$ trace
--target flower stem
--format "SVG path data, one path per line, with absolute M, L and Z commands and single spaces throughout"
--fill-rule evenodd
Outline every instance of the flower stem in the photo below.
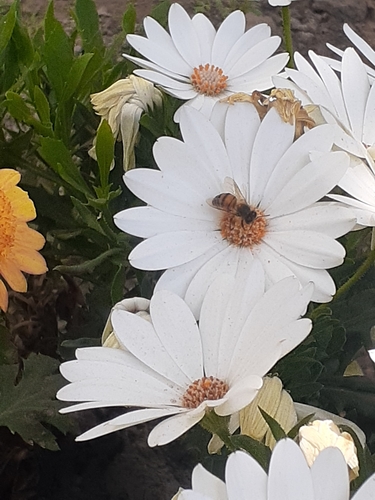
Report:
M 366 259 L 358 268 L 351 278 L 350 278 L 340 287 L 338 289 L 332 300 L 332 302 L 336 300 L 344 294 L 371 268 L 375 261 L 375 249 L 372 249 Z M 322 304 L 312 311 L 311 318 L 313 319 L 317 317 L 317 313 L 321 310 L 320 309 L 326 306 L 326 304 Z
M 222 417 L 218 415 L 212 410 L 211 410 L 206 413 L 204 417 L 200 422 L 200 424 L 204 429 L 213 434 L 216 434 L 223 442 L 227 448 L 231 451 L 235 451 L 235 448 L 231 441 L 228 427 L 229 417 Z
M 282 15 L 283 33 L 285 48 L 288 53 L 289 53 L 290 57 L 287 67 L 294 68 L 293 55 L 294 51 L 293 50 L 291 27 L 290 11 L 289 6 L 281 7 Z

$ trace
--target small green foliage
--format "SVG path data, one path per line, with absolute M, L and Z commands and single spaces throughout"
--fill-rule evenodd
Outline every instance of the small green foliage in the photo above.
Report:
M 124 14 L 122 21 L 122 28 L 125 34 L 130 34 L 134 33 L 135 29 L 136 19 L 136 10 L 134 4 L 131 3 L 127 8 Z
M 18 371 L 18 365 L 0 365 L 0 425 L 8 427 L 13 433 L 18 433 L 27 443 L 35 443 L 44 448 L 52 450 L 58 449 L 55 436 L 50 429 L 51 425 L 64 434 L 74 430 L 71 420 L 67 416 L 59 415 L 58 410 L 64 405 L 55 399 L 56 391 L 65 383 L 58 372 L 59 362 L 47 356 L 32 354 L 24 363 L 20 381 Z

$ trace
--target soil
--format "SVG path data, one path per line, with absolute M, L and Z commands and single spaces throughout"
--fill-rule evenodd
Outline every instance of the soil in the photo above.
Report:
M 169 500 L 180 486 L 189 487 L 191 470 L 197 458 L 191 450 L 187 451 L 183 439 L 162 448 L 152 449 L 147 446 L 147 436 L 150 427 L 139 426 L 86 443 L 75 443 L 71 436 L 60 438 L 61 452 L 50 452 L 26 445 L 20 439 L 16 442 L 7 429 L 0 427 L 0 453 L 4 448 L 10 449 L 8 462 L 1 465 L 0 496 L 2 500 L 157 500 Z M 329 42 L 340 48 L 344 48 L 349 44 L 341 29 L 345 21 L 375 49 L 375 0 L 297 0 L 291 5 L 292 27 L 295 49 L 305 55 L 310 48 L 321 55 L 331 55 L 325 44 Z M 109 43 L 114 35 L 120 31 L 122 16 L 127 6 L 126 0 L 96 0 L 105 42 Z M 248 27 L 264 21 L 270 25 L 274 34 L 281 34 L 279 9 L 270 7 L 267 0 L 254 1 L 258 14 L 252 12 L 247 14 Z M 48 4 L 47 0 L 21 0 L 22 11 L 34 23 L 40 22 Z M 79 423 L 83 430 L 115 415 L 112 410 L 99 410 L 80 417 Z M 74 4 L 74 0 L 55 0 L 55 15 L 70 30 L 69 10 Z M 136 4 L 138 23 L 149 14 L 155 1 L 149 0 L 137 0 Z M 226 0 L 216 0 L 211 9 L 208 3 L 200 2 L 199 7 L 203 6 L 210 11 L 209 15 L 218 23 Z M 183 4 L 192 14 L 197 7 L 199 0 L 182 0 Z M 0 0 L 0 6 L 11 2 L 11 0 Z

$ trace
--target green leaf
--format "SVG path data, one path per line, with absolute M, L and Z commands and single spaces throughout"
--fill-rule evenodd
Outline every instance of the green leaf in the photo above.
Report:
M 111 299 L 114 304 L 122 300 L 123 298 L 124 293 L 125 275 L 126 267 L 121 265 L 118 269 L 115 275 L 111 285 Z
M 34 103 L 40 119 L 43 124 L 50 124 L 50 108 L 49 103 L 45 95 L 41 89 L 36 85 L 34 88 Z
M 8 330 L 4 326 L 0 325 L 0 365 L 7 364 L 12 364 L 17 363 L 18 359 L 18 355 L 17 348 L 11 340 L 10 334 Z
M 271 449 L 259 441 L 258 441 L 246 435 L 240 435 L 232 435 L 230 439 L 236 449 L 241 449 L 248 452 L 252 456 L 256 459 L 259 464 L 267 471 L 271 455 Z
M 24 26 L 23 26 L 17 21 L 14 27 L 12 35 L 12 39 L 16 47 L 18 60 L 26 66 L 30 66 L 32 64 L 34 56 L 34 49 L 31 41 L 27 31 Z
M 75 59 L 70 70 L 66 83 L 63 94 L 63 99 L 66 100 L 70 99 L 79 87 L 82 80 L 83 75 L 89 63 L 93 56 L 93 53 L 86 53 Z
M 0 20 L 0 27 L 1 25 L 0 34 L 0 53 L 6 48 L 12 36 L 13 31 L 16 23 L 17 15 L 18 1 L 14 1 L 6 15 Z
M 272 433 L 272 434 L 276 441 L 278 441 L 286 437 L 286 433 L 285 432 L 277 421 L 260 407 L 259 405 L 258 408 L 263 417 L 267 423 Z
M 128 34 L 133 34 L 135 30 L 136 18 L 136 10 L 134 6 L 135 5 L 131 3 L 126 10 L 123 17 L 122 22 L 122 28 L 126 36 Z
M 22 97 L 14 92 L 8 91 L 6 95 L 7 100 L 4 102 L 9 112 L 16 120 L 25 122 L 29 120 L 31 116 L 31 111 Z
M 108 181 L 110 169 L 114 158 L 114 149 L 115 139 L 112 132 L 107 120 L 103 120 L 97 132 L 96 143 L 96 152 L 99 169 L 101 186 L 104 188 L 108 185 Z
M 54 434 L 43 424 L 50 424 L 65 433 L 73 429 L 71 420 L 57 411 L 65 404 L 58 402 L 55 398 L 56 391 L 63 386 L 64 382 L 58 371 L 59 362 L 47 356 L 32 354 L 24 362 L 24 368 L 21 379 L 16 386 L 15 383 L 18 373 L 18 365 L 0 365 L 0 426 L 6 426 L 14 433 L 18 433 L 27 443 L 36 443 L 42 447 L 52 450 L 58 450 Z
M 104 46 L 99 27 L 99 19 L 94 0 L 76 0 L 75 11 L 77 18 L 78 29 L 82 39 L 83 48 L 87 52 L 95 52 L 104 53 Z
M 101 342 L 100 338 L 93 338 L 81 337 L 83 338 L 65 340 L 61 342 L 61 346 L 65 348 L 72 349 L 82 348 L 86 347 L 101 346 Z
M 41 146 L 38 151 L 46 162 L 50 165 L 53 170 L 60 175 L 62 179 L 71 185 L 75 189 L 86 195 L 91 196 L 91 192 L 81 175 L 78 167 L 72 160 L 70 151 L 69 151 L 61 140 L 49 138 L 41 138 Z
M 77 275 L 77 276 L 92 272 L 100 265 L 110 257 L 114 255 L 122 253 L 122 249 L 110 249 L 105 252 L 101 253 L 98 257 L 80 264 L 68 266 L 69 265 L 58 265 L 53 269 L 62 273 L 67 274 Z
M 73 204 L 77 211 L 79 216 L 84 224 L 90 228 L 102 234 L 106 234 L 98 221 L 97 216 L 88 208 L 86 204 L 83 203 L 79 200 L 77 198 L 71 197 Z
M 167 27 L 168 13 L 170 6 L 171 5 L 169 0 L 162 0 L 157 6 L 153 8 L 151 12 L 150 17 L 154 18 L 157 21 L 165 28 Z
M 58 100 L 62 98 L 67 75 L 69 75 L 73 62 L 73 50 L 72 43 L 69 39 L 60 23 L 55 19 L 54 14 L 53 3 L 51 2 L 48 7 L 45 19 L 45 32 L 44 59 L 47 69 L 47 73 L 52 86 L 56 93 Z
M 314 416 L 316 414 L 312 413 L 308 415 L 307 415 L 298 422 L 297 423 L 287 434 L 288 437 L 292 439 L 295 439 L 299 433 L 299 429 L 304 425 L 308 424 Z

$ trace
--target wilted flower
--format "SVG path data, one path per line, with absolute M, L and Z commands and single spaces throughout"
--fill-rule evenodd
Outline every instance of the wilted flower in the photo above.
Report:
M 295 442 L 289 439 L 283 439 L 277 443 L 271 457 L 268 475 L 253 457 L 242 451 L 237 451 L 228 456 L 225 472 L 225 483 L 199 465 L 193 470 L 192 479 L 192 489 L 182 491 L 173 498 L 180 500 L 299 500 L 303 498 L 307 500 L 349 500 L 350 494 L 348 471 L 345 461 L 341 452 L 336 448 L 331 447 L 322 451 L 310 469 L 301 450 Z M 354 495 L 352 500 L 375 500 L 375 473 L 366 481 Z
M 239 421 L 240 423 L 240 433 L 247 435 L 259 441 L 264 441 L 264 443 L 272 449 L 275 445 L 276 441 L 268 424 L 262 415 L 259 409 L 260 408 L 264 411 L 280 424 L 281 428 L 287 433 L 292 429 L 297 422 L 297 416 L 292 399 L 288 392 L 283 389 L 281 380 L 277 377 L 265 377 L 263 383 L 262 387 L 253 401 L 247 406 L 240 411 Z
M 8 283 L 9 287 L 18 292 L 25 292 L 27 288 L 27 282 L 21 271 L 32 274 L 44 274 L 47 270 L 45 259 L 37 252 L 44 246 L 45 240 L 42 235 L 28 226 L 27 222 L 32 220 L 37 216 L 33 202 L 29 199 L 28 194 L 17 185 L 21 178 L 20 174 L 14 169 L 0 169 L 0 276 Z M 8 293 L 4 282 L 0 278 L 0 309 L 6 312 L 8 305 Z
M 350 479 L 352 480 L 359 476 L 359 465 L 356 448 L 352 436 L 347 432 L 341 432 L 337 425 L 331 420 L 315 420 L 309 424 L 301 427 L 299 430 L 299 444 L 306 458 L 308 465 L 311 467 L 317 458 L 324 449 L 330 447 L 336 447 L 341 451 L 349 468 Z
M 271 109 L 261 122 L 256 108 L 244 102 L 228 107 L 222 131 L 218 131 L 202 114 L 187 106 L 181 113 L 181 131 L 184 142 L 168 137 L 159 138 L 152 151 L 160 169 L 135 169 L 125 174 L 125 182 L 129 189 L 149 206 L 126 209 L 115 216 L 115 224 L 124 231 L 146 239 L 133 249 L 128 258 L 134 267 L 147 270 L 167 269 L 158 282 L 157 289 L 171 289 L 184 298 L 198 317 L 203 295 L 216 275 L 223 272 L 233 274 L 247 262 L 254 260 L 261 261 L 269 285 L 286 276 L 295 275 L 303 285 L 313 280 L 315 286 L 313 300 L 317 302 L 328 302 L 335 292 L 335 284 L 326 269 L 342 264 L 346 250 L 334 239 L 349 231 L 356 222 L 352 213 L 338 204 L 319 202 L 341 179 L 349 165 L 348 155 L 343 152 L 331 152 L 335 130 L 335 126 L 325 125 L 313 128 L 294 142 L 295 127 L 281 118 L 275 109 Z
M 236 278 L 225 275 L 219 276 L 208 290 L 203 302 L 199 328 L 187 304 L 178 296 L 168 291 L 155 292 L 150 302 L 150 321 L 122 309 L 113 310 L 111 320 L 120 349 L 100 347 L 77 349 L 77 360 L 61 364 L 61 372 L 71 383 L 58 392 L 57 397 L 65 401 L 85 401 L 77 405 L 64 409 L 64 413 L 78 410 L 112 406 L 137 407 L 142 408 L 128 412 L 85 432 L 77 440 L 87 440 L 141 423 L 165 417 L 150 433 L 148 440 L 150 446 L 163 445 L 177 438 L 201 420 L 207 412 L 213 411 L 220 416 L 228 416 L 238 411 L 251 402 L 262 385 L 262 378 L 278 360 L 302 341 L 311 330 L 311 320 L 299 318 L 305 312 L 312 293 L 312 283 L 301 290 L 297 280 L 290 277 L 278 283 L 264 294 L 264 277 L 260 264 L 252 263 Z
M 136 143 L 139 129 L 139 122 L 141 115 L 149 109 L 153 109 L 154 105 L 160 106 L 162 102 L 162 94 L 153 84 L 137 76 L 131 75 L 128 78 L 119 80 L 103 91 L 91 95 L 91 102 L 97 114 L 101 116 L 101 123 L 103 119 L 107 120 L 113 134 L 116 139 L 122 140 L 123 146 L 123 166 L 125 171 L 134 168 L 135 162 L 134 148 Z M 96 160 L 95 143 L 94 138 L 94 146 L 88 153 Z
M 271 77 L 283 69 L 289 58 L 287 54 L 272 55 L 280 45 L 281 39 L 277 36 L 270 37 L 270 27 L 265 24 L 260 24 L 245 32 L 245 15 L 240 11 L 232 12 L 224 21 L 217 32 L 207 17 L 202 14 L 197 14 L 191 19 L 183 7 L 175 3 L 170 6 L 168 20 L 170 35 L 153 18 L 145 17 L 144 27 L 147 38 L 137 35 L 127 35 L 127 42 L 148 60 L 125 55 L 129 59 L 145 69 L 135 71 L 135 73 L 159 85 L 168 93 L 188 103 L 208 116 L 216 101 L 237 92 L 251 92 L 255 90 L 266 90 L 273 86 Z
M 139 316 L 145 319 L 150 320 L 149 308 L 150 300 L 143 298 L 136 297 L 134 298 L 125 299 L 117 303 L 111 310 L 111 312 L 107 320 L 102 336 L 102 345 L 105 347 L 117 348 L 121 348 L 121 347 L 116 338 L 111 321 L 111 316 L 114 310 L 122 310 L 130 312 Z

